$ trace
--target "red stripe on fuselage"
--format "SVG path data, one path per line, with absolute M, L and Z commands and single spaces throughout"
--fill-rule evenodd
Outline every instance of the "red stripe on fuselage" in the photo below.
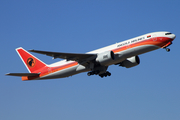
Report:
M 77 65 L 79 64 L 76 62 L 70 62 L 72 63 L 67 63 L 63 65 L 55 67 L 48 67 L 46 66 L 42 68 L 39 70 L 37 71 L 41 71 L 39 76 L 32 77 L 24 76 L 23 75 L 22 80 L 31 80 L 36 79 L 40 77 L 43 77 L 52 73 L 54 73 L 58 71 L 66 69 Z
M 157 38 L 152 38 L 140 41 L 135 43 L 131 43 L 127 45 L 117 48 L 113 50 L 111 50 L 115 53 L 117 53 L 128 49 L 137 47 L 145 45 L 153 45 L 161 48 L 162 47 L 172 41 L 174 40 L 167 37 L 155 37 Z
M 76 62 L 70 62 L 72 63 L 68 63 L 64 65 L 55 67 L 49 67 L 45 70 L 41 72 L 40 77 L 42 77 L 55 72 L 69 68 L 75 66 L 79 64 Z

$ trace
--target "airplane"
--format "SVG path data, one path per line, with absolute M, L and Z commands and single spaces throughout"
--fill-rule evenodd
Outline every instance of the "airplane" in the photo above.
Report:
M 63 78 L 71 76 L 79 73 L 86 72 L 88 76 L 94 75 L 98 75 L 102 78 L 104 77 L 111 76 L 111 72 L 107 71 L 109 65 L 118 65 L 123 67 L 130 68 L 136 66 L 140 64 L 140 60 L 138 56 L 138 55 L 155 50 L 160 48 L 164 48 L 168 52 L 171 50 L 167 47 L 172 44 L 172 41 L 176 38 L 175 34 L 173 34 L 169 32 L 154 32 L 146 34 L 134 38 L 105 47 L 92 51 L 88 52 L 84 54 L 74 53 L 69 53 L 55 52 L 36 50 L 31 50 L 27 51 L 25 50 L 21 47 L 17 48 L 16 50 L 21 59 L 27 68 L 29 72 L 30 73 L 9 73 L 5 75 L 16 76 L 21 76 L 23 81 L 32 80 L 54 79 L 59 78 Z M 59 58 L 64 60 L 48 65 L 43 62 L 42 61 L 31 54 L 29 52 L 32 52 L 42 54 L 53 57 L 53 59 Z

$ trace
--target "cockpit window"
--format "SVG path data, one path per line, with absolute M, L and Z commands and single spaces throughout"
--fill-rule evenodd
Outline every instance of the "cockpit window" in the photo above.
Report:
M 169 35 L 173 33 L 171 33 L 165 33 L 165 35 Z

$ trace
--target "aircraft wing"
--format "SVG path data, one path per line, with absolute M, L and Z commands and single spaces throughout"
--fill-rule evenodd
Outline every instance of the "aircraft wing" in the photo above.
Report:
M 28 51 L 37 53 L 41 54 L 45 54 L 45 55 L 53 57 L 53 59 L 59 58 L 69 60 L 76 61 L 81 64 L 83 64 L 96 58 L 98 56 L 95 54 L 83 54 L 69 53 L 55 52 L 44 51 L 36 50 L 30 50 Z
M 39 76 L 39 73 L 9 73 L 5 75 L 16 76 L 20 76 L 18 77 L 27 76 L 31 77 L 35 76 Z

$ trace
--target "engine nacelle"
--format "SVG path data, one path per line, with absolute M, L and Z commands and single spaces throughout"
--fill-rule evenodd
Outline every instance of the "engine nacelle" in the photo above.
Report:
M 128 58 L 122 62 L 121 61 L 120 66 L 124 67 L 129 68 L 133 67 L 139 64 L 140 62 L 140 60 L 138 56 L 135 56 Z
M 107 52 L 100 53 L 97 55 L 96 62 L 100 63 L 100 65 L 107 66 L 111 64 L 111 63 L 115 58 L 114 52 L 112 51 L 105 51 Z

